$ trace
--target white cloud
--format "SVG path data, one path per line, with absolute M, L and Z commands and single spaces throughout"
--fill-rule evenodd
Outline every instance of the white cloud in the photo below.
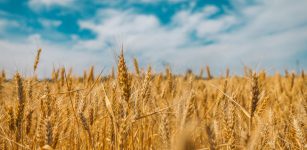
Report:
M 0 31 L 6 30 L 4 29 L 7 27 L 18 27 L 19 25 L 19 23 L 15 21 L 4 19 L 0 19 Z
M 222 17 L 216 20 L 210 20 L 203 22 L 200 23 L 198 27 L 196 27 L 197 32 L 198 36 L 204 38 L 215 34 L 219 34 L 219 33 L 232 27 L 238 23 L 238 18 L 231 16 L 224 16 L 226 17 Z
M 63 22 L 59 20 L 55 20 L 43 19 L 39 19 L 39 22 L 46 28 L 54 28 L 59 27 L 62 23 Z
M 133 3 L 154 3 L 165 2 L 166 1 L 170 3 L 176 3 L 185 2 L 189 0 L 127 0 L 128 2 Z
M 152 15 L 148 15 L 132 14 L 129 12 L 120 12 L 112 10 L 104 10 L 99 12 L 95 18 L 105 18 L 97 24 L 95 20 L 79 21 L 81 28 L 89 29 L 99 34 L 98 35 L 97 39 L 86 41 L 81 41 L 77 47 L 83 47 L 89 49 L 93 49 L 106 48 L 106 43 L 111 43 L 115 44 L 115 38 L 121 36 L 125 37 L 128 36 L 128 41 L 133 43 L 141 40 L 146 43 L 145 38 L 146 36 L 150 35 L 154 36 L 154 31 L 158 35 L 157 30 L 161 30 L 160 27 L 161 27 L 157 18 Z M 147 37 L 148 39 L 153 37 Z
M 140 55 L 144 61 L 155 64 L 165 60 L 180 68 L 191 67 L 195 69 L 206 63 L 224 69 L 227 65 L 239 67 L 243 66 L 242 62 L 254 66 L 259 63 L 263 64 L 263 67 L 280 69 L 288 67 L 295 55 L 301 53 L 306 49 L 306 45 L 304 41 L 307 37 L 307 25 L 306 27 L 307 15 L 301 15 L 307 13 L 305 6 L 307 6 L 306 1 L 302 0 L 297 0 L 295 3 L 285 0 L 279 1 L 263 1 L 253 5 L 237 2 L 237 12 L 230 12 L 218 18 L 211 19 L 210 16 L 219 11 L 217 7 L 211 6 L 204 7 L 203 11 L 193 12 L 186 10 L 180 11 L 174 16 L 170 25 L 166 26 L 161 25 L 155 16 L 137 14 L 132 11 L 101 11 L 94 18 L 105 18 L 99 21 L 87 20 L 80 21 L 80 26 L 91 30 L 98 34 L 98 38 L 93 40 L 80 42 L 80 46 L 88 47 L 92 46 L 94 49 L 104 47 L 104 43 L 109 43 L 117 37 L 121 35 L 126 48 L 134 55 Z M 209 46 L 194 44 L 189 35 L 194 30 L 199 38 L 210 39 L 217 41 Z M 110 17 L 101 17 L 101 14 L 106 14 Z M 306 61 L 302 60 L 305 65 Z
M 6 25 L 6 22 L 4 20 L 0 20 L 0 29 L 3 30 L 3 29 Z
M 30 0 L 28 3 L 28 4 L 32 9 L 36 10 L 40 10 L 45 8 L 49 8 L 53 6 L 60 6 L 65 7 L 71 5 L 74 0 Z
M 16 21 L 10 20 L 4 18 L 0 18 L 0 35 L 5 35 L 7 33 L 7 29 L 10 28 L 17 28 L 21 25 Z
M 91 64 L 100 64 L 109 69 L 114 62 L 112 51 L 114 47 L 119 46 L 123 41 L 128 57 L 128 62 L 131 55 L 139 58 L 141 64 L 151 64 L 158 69 L 163 62 L 168 62 L 173 66 L 175 71 L 183 71 L 188 68 L 197 69 L 205 64 L 209 64 L 214 72 L 220 72 L 228 66 L 235 72 L 239 72 L 243 67 L 242 62 L 253 67 L 260 63 L 260 68 L 267 68 L 271 71 L 280 70 L 289 67 L 295 67 L 294 59 L 299 58 L 303 67 L 307 67 L 307 61 L 300 58 L 296 55 L 306 54 L 307 24 L 307 11 L 305 8 L 307 5 L 307 1 L 303 0 L 296 0 L 295 2 L 284 0 L 274 1 L 260 1 L 255 5 L 240 2 L 240 0 L 232 0 L 236 4 L 235 11 L 229 11 L 220 17 L 212 18 L 210 17 L 221 10 L 214 6 L 206 6 L 202 10 L 195 12 L 188 10 L 183 10 L 176 13 L 173 17 L 168 25 L 163 25 L 155 15 L 143 14 L 136 13 L 134 10 L 127 10 L 123 11 L 112 9 L 101 9 L 93 18 L 86 20 L 80 20 L 79 24 L 82 29 L 89 29 L 98 35 L 95 39 L 87 40 L 83 40 L 74 35 L 73 36 L 75 44 L 71 46 L 66 46 L 55 43 L 49 43 L 45 41 L 38 35 L 31 36 L 27 42 L 20 43 L 0 40 L 0 45 L 3 55 L 1 55 L 0 64 L 4 64 L 6 68 L 14 68 L 14 63 L 21 61 L 28 66 L 33 66 L 24 62 L 31 62 L 35 54 L 35 41 L 41 41 L 40 46 L 46 49 L 46 56 L 41 68 L 45 74 L 52 69 L 52 64 L 67 64 L 75 67 L 79 73 L 83 70 L 82 64 L 85 67 Z M 207 40 L 211 40 L 216 41 L 208 45 L 200 44 Z M 191 39 L 193 32 L 200 39 Z M 13 55 L 14 59 L 10 59 Z
M 217 13 L 219 10 L 217 7 L 213 6 L 205 6 L 202 11 L 194 13 L 188 10 L 184 10 L 177 13 L 173 18 L 173 22 L 177 25 L 179 25 L 179 29 L 182 30 L 186 30 L 187 32 L 196 31 L 197 35 L 202 38 L 209 37 L 213 35 L 215 35 L 235 25 L 239 22 L 238 18 L 235 16 L 226 15 L 216 19 L 210 19 L 209 17 Z
M 211 5 L 205 5 L 207 6 L 203 8 L 202 12 L 207 16 L 209 16 L 218 12 L 219 10 L 220 9 L 215 6 Z

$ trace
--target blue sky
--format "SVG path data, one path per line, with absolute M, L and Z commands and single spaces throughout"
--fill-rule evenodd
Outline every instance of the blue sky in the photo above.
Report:
M 215 74 L 222 74 L 228 66 L 233 73 L 241 74 L 244 64 L 256 70 L 265 69 L 270 72 L 281 71 L 287 68 L 291 70 L 307 69 L 307 0 L 202 0 L 198 1 L 188 0 L 89 0 L 0 0 L 0 69 L 7 69 L 11 74 L 18 70 L 30 75 L 36 51 L 40 46 L 43 50 L 39 71 L 42 76 L 48 76 L 53 67 L 65 66 L 74 68 L 74 72 L 79 73 L 91 65 L 95 65 L 98 70 L 104 68 L 107 73 L 115 62 L 114 53 L 119 52 L 119 47 L 123 43 L 129 66 L 132 66 L 132 57 L 138 58 L 140 65 L 145 68 L 148 64 L 161 71 L 165 64 L 169 64 L 175 72 L 184 72 L 188 67 L 197 72 L 201 66 L 210 65 Z

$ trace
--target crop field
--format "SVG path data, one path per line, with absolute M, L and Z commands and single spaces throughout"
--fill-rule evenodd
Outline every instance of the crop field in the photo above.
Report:
M 62 150 L 81 149 L 100 150 L 104 149 L 111 150 L 210 150 L 218 149 L 222 150 L 237 149 L 306 149 L 307 97 L 306 78 L 304 72 L 287 72 L 273 75 L 269 75 L 264 71 L 256 72 L 246 67 L 243 75 L 229 75 L 229 68 L 223 76 L 212 76 L 208 66 L 199 73 L 188 72 L 184 74 L 174 74 L 169 66 L 162 72 L 156 72 L 149 66 L 145 68 L 140 68 L 136 59 L 130 62 L 134 64 L 134 69 L 128 70 L 123 50 L 117 58 L 117 63 L 110 73 L 95 74 L 93 66 L 81 76 L 75 76 L 69 68 L 54 68 L 50 79 L 37 79 L 37 73 L 41 50 L 39 50 L 33 65 L 33 76 L 25 76 L 17 71 L 13 78 L 6 77 L 6 72 L 2 71 L 0 82 L 0 149 L 6 150 L 15 149 L 23 150 L 32 149 L 43 149 L 47 150 L 56 149 Z

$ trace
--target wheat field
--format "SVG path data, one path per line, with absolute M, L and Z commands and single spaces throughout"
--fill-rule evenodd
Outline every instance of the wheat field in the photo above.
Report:
M 31 149 L 58 149 L 63 150 L 80 149 L 101 150 L 105 149 L 118 150 L 209 150 L 219 149 L 223 150 L 234 149 L 306 149 L 307 96 L 306 79 L 304 72 L 298 73 L 286 71 L 285 75 L 276 74 L 271 76 L 267 75 L 264 71 L 256 72 L 246 67 L 244 75 L 238 76 L 228 74 L 231 70 L 227 68 L 225 76 L 213 76 L 208 66 L 199 73 L 195 74 L 191 72 L 179 75 L 173 74 L 170 67 L 166 67 L 164 72 L 156 72 L 149 67 L 145 68 L 139 68 L 137 58 L 133 60 L 134 70 L 128 70 L 123 51 L 119 55 L 116 67 L 108 75 L 94 74 L 94 67 L 84 72 L 84 76 L 76 76 L 67 68 L 54 68 L 51 79 L 38 79 L 36 73 L 39 68 L 39 61 L 42 50 L 39 50 L 34 61 L 33 76 L 24 76 L 17 72 L 12 80 L 6 77 L 6 72 L 2 71 L 0 82 L 0 149 L 20 149 L 24 150 Z

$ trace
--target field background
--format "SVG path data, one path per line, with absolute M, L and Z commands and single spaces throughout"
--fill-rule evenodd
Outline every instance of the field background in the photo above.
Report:
M 277 73 L 270 77 L 264 71 L 254 72 L 246 67 L 244 76 L 229 76 L 229 68 L 224 76 L 212 76 L 208 66 L 197 75 L 190 71 L 185 74 L 177 75 L 173 74 L 170 67 L 166 67 L 164 72 L 156 72 L 149 67 L 145 68 L 139 68 L 137 59 L 134 59 L 134 70 L 127 70 L 123 50 L 118 57 L 117 67 L 108 75 L 94 74 L 94 66 L 84 72 L 84 76 L 76 76 L 66 68 L 54 68 L 51 79 L 37 79 L 36 72 L 39 67 L 39 62 L 41 50 L 39 50 L 33 66 L 33 76 L 27 76 L 17 73 L 13 79 L 6 78 L 5 70 L 2 72 L 0 86 L 0 149 L 132 149 L 172 149 L 176 150 L 211 149 L 306 149 L 306 125 L 307 97 L 306 78 L 304 72 L 298 73 L 286 71 L 284 77 Z

